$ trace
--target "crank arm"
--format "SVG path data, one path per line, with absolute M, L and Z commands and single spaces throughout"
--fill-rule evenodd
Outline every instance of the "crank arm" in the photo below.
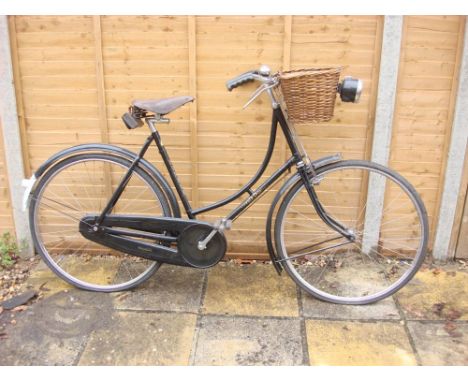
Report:
M 217 232 L 221 232 L 221 233 L 226 229 L 230 230 L 232 222 L 232 221 L 225 218 L 222 219 L 217 221 L 216 221 L 214 225 L 212 230 L 204 240 L 198 242 L 197 248 L 202 251 L 202 250 L 206 249 L 206 247 L 209 242 L 214 236 Z

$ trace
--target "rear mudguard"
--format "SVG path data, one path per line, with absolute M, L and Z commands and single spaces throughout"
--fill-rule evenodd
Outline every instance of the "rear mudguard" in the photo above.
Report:
M 297 172 L 289 178 L 279 190 L 275 196 L 270 207 L 267 217 L 266 230 L 266 242 L 270 258 L 278 274 L 281 275 L 283 268 L 278 258 L 273 241 L 272 229 L 273 219 L 276 216 L 277 208 L 284 196 L 294 185 L 301 181 L 301 177 Z M 330 155 L 312 162 L 313 170 L 317 170 L 329 164 L 337 162 L 342 159 L 341 154 Z
M 91 153 L 95 152 L 106 153 L 124 158 L 132 161 L 136 159 L 138 155 L 131 151 L 120 147 L 108 144 L 86 144 L 74 146 L 63 150 L 53 155 L 38 168 L 29 180 L 22 181 L 26 189 L 23 199 L 23 209 L 27 208 L 30 196 L 35 187 L 38 179 L 53 165 L 75 154 Z M 168 200 L 173 216 L 179 218 L 181 214 L 177 199 L 172 189 L 167 181 L 156 167 L 142 157 L 139 164 L 140 168 L 144 170 L 156 183 Z

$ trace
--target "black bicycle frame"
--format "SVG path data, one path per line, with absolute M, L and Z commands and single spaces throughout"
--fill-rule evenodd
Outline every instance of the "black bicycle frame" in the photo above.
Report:
M 277 107 L 273 111 L 269 143 L 264 160 L 255 174 L 242 188 L 230 196 L 214 203 L 197 209 L 193 209 L 181 185 L 167 151 L 161 140 L 159 132 L 151 125 L 153 131 L 147 139 L 139 153 L 124 176 L 97 220 L 97 225 L 101 224 L 108 213 L 112 210 L 130 179 L 133 172 L 153 141 L 155 142 L 161 156 L 189 219 L 195 219 L 199 214 L 219 208 L 237 199 L 246 192 L 249 196 L 226 216 L 225 220 L 233 221 L 244 212 L 276 182 L 280 179 L 282 175 L 295 164 L 298 172 L 300 174 L 308 193 L 317 212 L 325 223 L 345 237 L 351 237 L 346 228 L 327 214 L 319 201 L 310 180 L 315 176 L 314 167 L 304 163 L 304 155 L 299 149 L 281 108 Z M 290 158 L 267 179 L 253 191 L 252 186 L 258 181 L 265 171 L 271 159 L 275 144 L 278 123 L 281 128 L 292 154 Z

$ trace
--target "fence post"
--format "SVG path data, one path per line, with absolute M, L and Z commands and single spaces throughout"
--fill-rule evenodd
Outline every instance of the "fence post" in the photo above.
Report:
M 22 210 L 22 195 L 24 190 L 21 184 L 25 176 L 23 162 L 21 140 L 14 84 L 13 70 L 10 46 L 8 24 L 8 18 L 4 15 L 0 15 L 0 115 L 3 132 L 5 155 L 5 162 L 10 188 L 10 194 L 14 220 L 16 237 L 19 242 L 24 241 L 28 246 L 22 250 L 21 256 L 33 256 L 33 247 L 29 229 L 28 218 L 28 213 Z
M 458 89 L 453 121 L 449 149 L 439 213 L 439 218 L 436 230 L 433 251 L 433 256 L 435 260 L 442 261 L 448 260 L 453 254 L 449 253 L 450 240 L 453 227 L 459 192 L 462 178 L 465 153 L 467 149 L 468 131 L 468 17 L 465 20 L 465 31 L 459 78 Z
M 382 165 L 387 165 L 390 151 L 394 110 L 395 104 L 401 47 L 403 20 L 403 16 L 385 16 L 384 23 L 377 98 L 374 130 L 371 160 Z M 377 245 L 379 238 L 380 224 L 383 213 L 385 190 L 385 179 L 378 179 L 371 175 L 369 179 L 363 236 L 362 249 L 365 253 L 369 252 L 373 247 Z

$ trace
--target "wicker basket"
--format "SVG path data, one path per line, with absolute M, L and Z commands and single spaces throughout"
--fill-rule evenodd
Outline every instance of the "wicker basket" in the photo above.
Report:
M 342 67 L 335 68 L 312 68 L 281 72 L 277 74 L 280 80 L 280 88 L 287 110 L 289 118 L 292 122 L 299 123 L 313 123 L 329 121 L 333 116 L 335 102 L 340 74 Z

